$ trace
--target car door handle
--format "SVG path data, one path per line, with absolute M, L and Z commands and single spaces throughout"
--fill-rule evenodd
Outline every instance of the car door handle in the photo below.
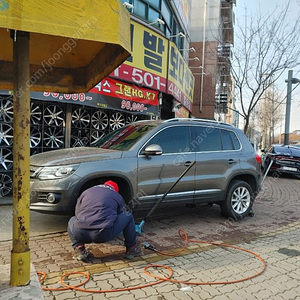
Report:
M 233 159 L 229 159 L 228 162 L 229 164 L 233 164 L 237 163 L 237 161 Z
M 191 165 L 191 161 L 186 161 L 188 162 L 185 162 L 184 166 L 189 167 Z

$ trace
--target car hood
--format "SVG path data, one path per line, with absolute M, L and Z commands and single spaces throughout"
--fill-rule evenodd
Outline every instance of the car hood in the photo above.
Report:
M 291 147 L 289 147 L 289 149 L 291 152 L 291 156 L 296 157 L 300 157 L 300 149 Z
M 278 155 L 294 157 L 300 157 L 300 147 L 299 149 L 295 147 L 288 147 L 282 146 L 284 147 L 277 148 L 275 153 L 271 153 L 271 155 Z
M 51 166 L 75 164 L 86 162 L 101 160 L 116 159 L 122 157 L 122 151 L 111 150 L 93 147 L 78 147 L 74 148 L 69 148 L 57 150 L 50 151 L 37 154 L 30 157 L 30 165 L 35 167 L 46 166 Z

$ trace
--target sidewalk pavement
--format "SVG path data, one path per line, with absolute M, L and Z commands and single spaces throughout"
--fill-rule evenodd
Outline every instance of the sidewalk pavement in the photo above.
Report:
M 195 210 L 184 210 L 179 214 L 146 222 L 142 235 L 137 238 L 139 242 L 148 241 L 159 250 L 170 255 L 166 256 L 145 249 L 142 256 L 129 261 L 124 259 L 124 248 L 122 235 L 109 243 L 86 245 L 95 256 L 89 264 L 73 260 L 71 245 L 67 232 L 34 237 L 30 239 L 31 259 L 36 271 L 45 273 L 46 277 L 41 285 L 44 290 L 37 292 L 41 299 L 51 300 L 70 299 L 107 299 L 134 300 L 138 299 L 157 300 L 170 299 L 259 300 L 300 300 L 300 208 L 299 204 L 300 186 L 297 180 L 286 179 L 278 181 L 262 191 L 255 203 L 255 215 L 239 222 L 232 222 L 221 217 L 217 206 Z M 176 234 L 180 228 L 186 230 L 190 239 L 235 245 L 245 249 L 249 252 L 202 243 L 189 243 L 183 252 L 175 256 L 169 256 L 178 252 L 185 242 Z M 0 265 L 9 265 L 11 241 L 0 242 Z M 172 278 L 177 282 L 164 281 L 157 283 L 157 279 L 146 274 L 143 269 L 150 265 L 162 265 L 166 267 L 149 267 L 146 271 L 165 277 L 171 272 L 168 266 L 173 272 Z M 90 276 L 88 282 L 76 289 L 65 289 L 60 282 L 61 276 L 66 275 L 62 280 L 73 287 L 87 279 L 84 274 L 67 274 L 72 272 L 84 272 Z M 262 271 L 264 266 L 260 258 L 265 262 L 266 267 L 262 274 L 252 277 Z M 1 297 L 6 296 L 10 292 L 0 293 Z M 3 299 L 35 299 L 27 298 L 8 298 Z M 149 283 L 155 285 L 142 287 Z M 133 287 L 137 289 L 127 290 Z M 192 282 L 197 284 L 186 284 Z
M 11 205 L 13 204 L 13 200 L 12 196 L 7 196 L 3 197 L 0 197 L 0 206 L 5 205 Z
M 36 286 L 36 281 L 30 284 L 31 289 L 23 289 L 23 293 L 15 294 L 13 289 L 1 291 L 1 299 L 122 299 L 146 299 L 150 300 L 171 299 L 212 299 L 216 300 L 237 299 L 268 299 L 275 300 L 300 299 L 300 248 L 299 244 L 300 228 L 300 222 L 295 222 L 275 231 L 271 230 L 262 234 L 249 242 L 236 245 L 260 255 L 266 264 L 266 268 L 261 275 L 245 281 L 228 284 L 223 283 L 229 281 L 236 281 L 253 276 L 263 270 L 263 263 L 250 253 L 240 251 L 235 249 L 219 247 L 205 244 L 191 244 L 179 255 L 173 257 L 165 256 L 145 250 L 143 256 L 129 261 L 123 259 L 123 248 L 117 238 L 112 244 L 90 245 L 90 250 L 102 259 L 97 258 L 90 264 L 72 261 L 68 234 L 53 234 L 48 236 L 36 238 L 31 242 L 31 250 L 32 260 L 37 271 L 46 272 L 46 278 L 42 286 L 59 290 L 42 290 Z M 152 286 L 139 288 L 134 290 L 114 292 L 111 290 L 124 289 L 156 282 L 157 280 L 144 273 L 144 267 L 154 264 L 168 266 L 174 271 L 172 278 L 179 281 L 174 283 L 166 281 Z M 59 281 L 61 276 L 70 272 L 87 272 L 91 279 L 82 287 L 87 291 L 80 291 L 69 289 L 65 290 Z M 65 282 L 72 286 L 80 284 L 86 277 L 80 273 L 65 277 Z M 163 268 L 150 268 L 146 269 L 151 273 L 166 277 L 170 271 Z M 202 283 L 206 285 L 189 285 L 180 281 L 194 282 Z M 1 253 L 8 247 L 7 242 L 0 244 Z M 169 249 L 166 253 L 176 253 L 178 249 Z M 213 283 L 207 286 L 205 282 Z M 101 249 L 101 256 L 97 250 Z M 224 282 L 219 285 L 215 282 Z M 107 292 L 100 293 L 101 289 Z
M 30 283 L 26 286 L 18 287 L 14 287 L 10 286 L 10 272 L 11 264 L 6 264 L 1 266 L 0 273 L 0 299 L 6 300 L 13 299 L 26 299 L 35 300 L 44 299 L 43 291 L 35 268 L 33 262 L 30 265 Z M 0 207 L 4 205 L 13 205 L 13 200 L 12 196 L 8 196 L 0 198 Z

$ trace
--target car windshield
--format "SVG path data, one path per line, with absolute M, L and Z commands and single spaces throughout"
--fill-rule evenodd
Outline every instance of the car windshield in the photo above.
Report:
M 134 144 L 146 134 L 158 125 L 155 123 L 133 123 L 110 133 L 95 143 L 95 146 L 106 149 L 125 151 L 130 149 Z

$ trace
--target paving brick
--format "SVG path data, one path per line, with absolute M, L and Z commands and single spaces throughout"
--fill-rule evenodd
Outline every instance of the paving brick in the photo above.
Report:
M 230 298 L 226 295 L 218 295 L 213 298 L 215 300 L 230 300 Z
M 175 291 L 179 289 L 178 288 L 174 283 L 163 283 L 159 285 L 156 285 L 155 288 L 156 289 L 158 294 L 169 292 Z
M 125 292 L 99 293 L 88 293 L 73 291 L 44 291 L 45 300 L 74 299 L 132 299 L 136 300 L 145 299 L 149 300 L 178 299 L 202 299 L 259 300 L 268 299 L 272 300 L 295 299 L 300 298 L 300 260 L 298 255 L 293 256 L 279 250 L 286 249 L 292 249 L 300 251 L 300 246 L 298 242 L 300 234 L 300 209 L 299 203 L 300 186 L 297 180 L 284 178 L 274 184 L 273 179 L 267 176 L 266 181 L 269 185 L 257 198 L 254 207 L 255 214 L 253 218 L 247 218 L 239 222 L 231 222 L 221 217 L 218 207 L 189 210 L 185 214 L 183 210 L 176 215 L 162 219 L 157 218 L 146 224 L 143 234 L 139 239 L 148 241 L 159 249 L 168 253 L 177 253 L 184 243 L 177 235 L 177 230 L 181 228 L 193 233 L 190 238 L 205 241 L 224 241 L 229 244 L 236 245 L 259 254 L 266 262 L 266 269 L 263 274 L 249 280 L 234 284 L 218 285 L 194 285 L 187 291 L 181 290 L 184 285 L 177 283 L 164 282 L 150 287 Z M 206 282 L 238 279 L 253 275 L 261 269 L 261 262 L 248 253 L 241 252 L 234 249 L 219 247 L 207 244 L 189 243 L 187 248 L 181 255 L 173 257 L 162 255 L 148 251 L 142 256 L 131 261 L 123 260 L 124 250 L 123 239 L 116 238 L 109 243 L 86 245 L 98 258 L 91 264 L 87 264 L 73 260 L 71 244 L 67 233 L 58 233 L 30 239 L 31 260 L 38 271 L 47 272 L 47 277 L 43 286 L 50 285 L 56 287 L 60 286 L 59 279 L 62 274 L 73 271 L 83 271 L 91 274 L 91 279 L 85 286 L 89 289 L 95 290 L 100 289 L 108 290 L 118 287 L 136 286 L 157 281 L 156 279 L 145 274 L 143 268 L 149 264 L 164 264 L 171 267 L 174 272 L 173 278 L 180 280 L 190 280 L 200 282 Z M 2 241 L 0 245 L 0 266 L 10 262 L 12 245 L 11 241 Z M 168 271 L 161 269 L 150 268 L 151 273 L 168 276 Z M 288 205 L 281 200 L 288 201 Z
M 299 289 L 298 291 L 296 290 L 286 290 L 286 291 L 280 294 L 280 296 L 284 298 L 286 300 L 293 300 L 297 297 L 299 296 Z

